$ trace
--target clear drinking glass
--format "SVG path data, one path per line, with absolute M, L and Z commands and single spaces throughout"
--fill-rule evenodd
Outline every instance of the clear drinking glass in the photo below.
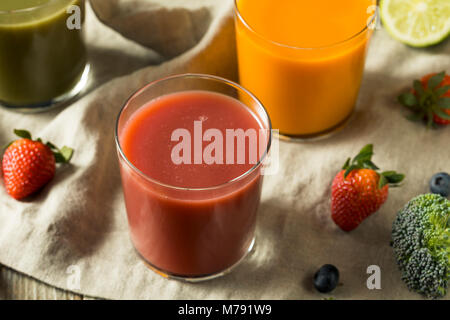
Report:
M 46 110 L 59 104 L 77 95 L 86 86 L 89 70 L 82 29 L 84 22 L 85 0 L 61 0 L 37 1 L 35 6 L 23 8 L 26 2 L 8 0 L 0 6 L 0 106 L 17 111 L 29 112 Z
M 321 19 L 337 21 L 332 9 L 325 9 L 331 1 L 289 1 L 291 11 L 276 15 L 272 13 L 281 11 L 279 2 L 264 0 L 266 7 L 257 7 L 261 2 L 249 0 L 235 0 L 235 18 L 240 84 L 252 92 L 264 105 L 268 111 L 274 128 L 280 130 L 280 134 L 287 139 L 309 139 L 324 135 L 339 129 L 347 122 L 355 106 L 362 78 L 367 49 L 372 30 L 366 23 L 366 16 L 370 21 L 370 16 L 365 12 L 371 8 L 363 7 L 352 16 L 340 17 L 339 23 L 342 25 L 354 18 L 364 23 L 362 27 L 354 30 L 354 34 L 346 39 L 327 39 L 326 44 L 314 47 L 300 47 L 272 40 L 276 29 L 280 29 L 278 37 L 285 38 L 286 31 L 282 19 L 300 12 L 306 12 L 314 7 L 323 9 Z M 322 22 L 314 20 L 308 28 L 304 28 L 301 21 L 298 23 L 300 27 L 287 30 L 294 37 L 301 34 L 314 35 L 316 26 Z M 256 29 L 252 25 L 259 10 L 263 10 L 267 33 Z M 366 0 L 368 4 L 375 5 L 375 1 Z
M 118 116 L 115 136 L 131 238 L 138 253 L 151 269 L 166 277 L 189 281 L 199 281 L 213 278 L 222 275 L 242 260 L 252 248 L 254 241 L 254 234 L 263 178 L 261 174 L 262 163 L 271 145 L 271 125 L 270 120 L 262 104 L 249 92 L 235 83 L 215 76 L 192 74 L 185 74 L 170 77 L 150 83 L 132 96 L 125 104 Z M 223 184 L 203 188 L 179 187 L 162 183 L 143 173 L 127 158 L 123 150 L 123 140 L 122 135 L 125 127 L 135 113 L 150 102 L 164 96 L 185 91 L 219 93 L 240 101 L 258 120 L 267 135 L 264 141 L 263 152 L 257 162 L 251 169 Z

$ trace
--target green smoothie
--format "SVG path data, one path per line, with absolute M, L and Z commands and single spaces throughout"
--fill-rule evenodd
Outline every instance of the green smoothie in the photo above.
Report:
M 81 15 L 79 21 L 84 22 L 84 0 L 0 0 L 0 105 L 23 107 L 29 107 L 47 104 L 55 98 L 59 97 L 71 91 L 79 82 L 87 63 L 85 46 L 83 41 L 82 30 L 77 28 L 72 24 L 68 27 L 66 21 L 78 11 L 71 10 L 68 14 L 67 9 L 73 5 L 79 6 Z M 71 22 L 77 21 L 71 18 Z

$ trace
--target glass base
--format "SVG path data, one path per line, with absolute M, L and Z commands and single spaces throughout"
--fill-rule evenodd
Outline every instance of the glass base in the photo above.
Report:
M 281 131 L 277 136 L 280 140 L 290 142 L 311 142 L 326 139 L 332 136 L 346 127 L 353 117 L 354 115 L 354 109 L 343 121 L 342 121 L 333 127 L 321 132 L 312 134 L 300 135 L 293 135 L 285 134 Z
M 0 106 L 9 110 L 18 112 L 27 113 L 36 113 L 50 110 L 56 108 L 60 107 L 69 102 L 79 94 L 86 86 L 89 78 L 90 65 L 88 62 L 85 67 L 77 84 L 69 91 L 49 101 L 41 103 L 20 106 L 16 105 L 11 105 L 7 103 L 0 100 Z
M 158 268 L 149 262 L 136 250 L 139 256 L 143 261 L 148 268 L 153 271 L 157 274 L 167 279 L 172 280 L 176 280 L 184 282 L 193 283 L 205 281 L 217 278 L 225 275 L 229 273 L 243 261 L 247 257 L 250 252 L 252 252 L 255 246 L 255 238 L 253 238 L 246 252 L 241 259 L 231 266 L 226 269 L 213 274 L 193 276 L 189 275 L 190 276 L 185 276 L 171 273 Z

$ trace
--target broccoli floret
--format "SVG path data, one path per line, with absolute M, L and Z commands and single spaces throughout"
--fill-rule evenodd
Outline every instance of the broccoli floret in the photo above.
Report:
M 446 295 L 448 283 L 450 279 L 450 201 L 437 194 L 425 194 L 416 197 L 409 202 L 403 209 L 399 211 L 394 221 L 392 231 L 392 245 L 397 262 L 402 274 L 402 278 L 410 289 L 431 298 L 438 298 Z

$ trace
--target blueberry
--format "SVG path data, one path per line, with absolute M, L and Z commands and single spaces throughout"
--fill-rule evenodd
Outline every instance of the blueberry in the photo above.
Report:
M 450 175 L 447 173 L 442 172 L 436 174 L 431 178 L 430 183 L 430 191 L 435 194 L 439 194 L 444 197 L 447 197 L 450 193 Z
M 317 290 L 322 293 L 326 293 L 330 292 L 335 289 L 338 284 L 339 280 L 339 273 L 338 269 L 334 266 L 330 264 L 326 264 L 321 267 L 314 275 L 314 285 Z

